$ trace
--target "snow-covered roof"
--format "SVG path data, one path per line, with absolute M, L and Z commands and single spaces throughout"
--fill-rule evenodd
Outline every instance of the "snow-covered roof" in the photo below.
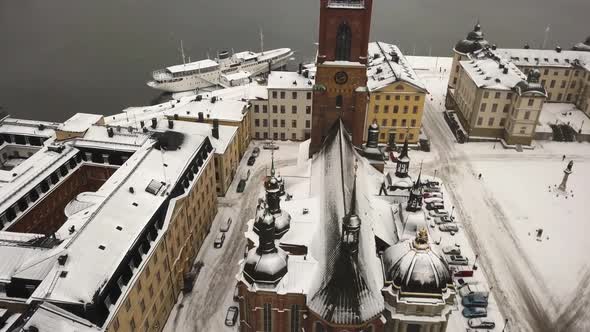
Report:
M 307 90 L 311 91 L 313 87 L 315 80 L 311 78 L 307 78 L 297 72 L 292 72 L 274 71 L 269 74 L 268 79 L 268 89 Z
M 490 51 L 501 58 L 511 61 L 518 66 L 551 67 L 558 67 L 573 68 L 574 66 L 575 60 L 578 60 L 582 66 L 590 64 L 590 56 L 589 52 L 579 51 L 562 50 L 559 52 L 554 49 L 498 49 Z
M 218 62 L 208 59 L 203 60 L 177 65 L 167 67 L 166 69 L 173 74 L 176 73 L 188 71 L 196 71 L 211 68 L 218 66 Z
M 65 331 L 88 332 L 92 332 L 101 331 L 101 329 L 92 323 L 73 314 L 51 303 L 43 302 L 28 319 L 23 327 L 23 330 L 28 331 L 32 331 L 31 327 L 36 327 L 40 331 Z
M 402 53 L 396 45 L 388 44 L 381 42 L 373 42 L 368 45 L 369 59 L 369 64 L 367 70 L 367 74 L 368 80 L 367 85 L 370 91 L 378 90 L 395 82 L 406 82 L 421 90 L 426 91 L 425 85 L 418 76 L 408 62 Z
M 249 78 L 252 74 L 248 71 L 239 71 L 237 72 L 228 74 L 224 74 L 222 75 L 225 79 L 229 81 L 245 79 Z
M 476 59 L 459 62 L 463 69 L 473 81 L 477 87 L 482 88 L 498 90 L 512 90 L 521 80 L 526 80 L 526 76 L 516 67 L 514 63 L 508 62 L 497 61 L 491 58 L 486 58 L 482 59 Z
M 256 100 L 268 100 L 268 91 L 266 86 L 254 81 L 254 82 L 247 84 L 239 86 L 220 89 L 209 92 L 204 92 L 199 94 L 205 98 L 210 98 L 214 96 L 220 98 L 224 100 L 237 100 L 241 101 Z
M 218 125 L 219 138 L 212 137 L 212 132 L 213 124 L 205 123 L 182 121 L 173 121 L 173 130 L 202 136 L 203 138 L 208 136 L 211 143 L 217 154 L 223 154 L 229 146 L 232 140 L 235 136 L 238 128 L 236 126 Z M 156 130 L 167 130 L 168 123 L 165 119 L 157 122 Z
M 37 299 L 44 299 L 58 302 L 91 303 L 96 292 L 101 290 L 132 247 L 154 214 L 166 200 L 170 192 L 179 181 L 181 176 L 204 144 L 206 137 L 188 132 L 181 132 L 184 137 L 181 150 L 159 150 L 154 148 L 152 140 L 146 142 L 104 183 L 96 193 L 99 197 L 96 204 L 69 218 L 59 231 L 69 227 L 71 223 L 77 223 L 76 231 L 65 239 L 62 252 L 68 254 L 67 262 L 62 266 L 55 262 L 52 269 L 30 297 Z M 145 190 L 152 181 L 163 182 L 164 186 L 156 195 Z M 54 278 L 62 271 L 69 272 L 65 278 Z M 120 218 L 124 215 L 132 215 L 134 218 Z M 134 188 L 133 193 L 128 188 Z
M 50 137 L 54 136 L 54 130 L 61 124 L 52 122 L 38 121 L 10 118 L 8 118 L 0 122 L 0 133 L 10 134 L 31 136 Z
M 234 100 L 230 99 L 216 98 L 215 103 L 212 98 L 208 99 L 204 98 L 200 101 L 193 101 L 175 108 L 168 109 L 163 112 L 168 116 L 172 116 L 175 114 L 187 118 L 198 118 L 198 114 L 202 112 L 205 119 L 215 119 L 238 122 L 243 120 L 244 112 L 248 104 L 244 101 Z
M 63 124 L 59 125 L 57 129 L 61 131 L 72 132 L 83 132 L 93 125 L 98 123 L 102 119 L 102 115 L 83 113 L 76 113 L 76 114 L 64 122 Z

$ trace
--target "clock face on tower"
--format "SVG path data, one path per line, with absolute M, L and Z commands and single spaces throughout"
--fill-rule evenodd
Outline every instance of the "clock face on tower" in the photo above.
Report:
M 334 79 L 337 84 L 344 84 L 348 81 L 348 77 L 347 73 L 343 71 L 340 71 L 335 74 Z

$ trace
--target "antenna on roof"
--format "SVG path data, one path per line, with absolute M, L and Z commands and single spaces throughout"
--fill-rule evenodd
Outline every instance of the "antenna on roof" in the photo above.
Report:
M 186 64 L 185 57 L 185 55 L 183 46 L 183 42 L 184 41 L 180 40 L 180 48 L 183 64 Z
M 544 49 L 545 49 L 547 41 L 548 41 L 548 38 L 550 30 L 550 25 L 548 25 L 545 30 L 544 38 L 543 43 L 541 48 Z

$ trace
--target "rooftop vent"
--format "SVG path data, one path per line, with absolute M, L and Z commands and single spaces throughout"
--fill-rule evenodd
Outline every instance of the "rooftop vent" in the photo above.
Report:
M 65 146 L 64 145 L 52 144 L 48 146 L 48 150 L 54 152 L 61 153 L 65 148 Z
M 215 103 L 217 101 L 217 97 L 216 96 L 212 96 L 214 97 L 211 97 L 210 101 L 211 103 Z
M 212 131 L 212 135 L 215 139 L 219 139 L 219 123 L 218 119 L 213 119 Z
M 530 45 L 527 43 L 525 43 L 524 48 L 525 49 L 530 49 Z
M 561 53 L 562 49 L 560 46 L 556 46 L 555 50 L 557 53 Z
M 100 250 L 104 250 L 107 248 L 103 245 L 99 245 L 98 249 L 99 248 Z
M 140 126 L 142 129 L 145 125 L 145 123 L 142 119 L 140 122 Z
M 491 46 L 492 50 L 496 50 L 497 49 L 497 45 L 496 44 L 492 44 L 492 48 Z
M 129 192 L 133 194 L 134 193 L 134 189 L 131 185 L 129 188 Z
M 43 124 L 39 124 L 38 127 L 39 130 L 44 130 L 45 129 L 45 125 Z
M 197 95 L 195 99 L 195 101 L 200 102 L 198 101 L 202 101 L 203 98 L 202 95 Z
M 204 122 L 204 119 L 203 112 L 198 112 L 198 122 Z
M 169 129 L 173 129 L 174 125 L 173 120 L 169 119 L 168 120 L 168 127 Z
M 136 207 L 138 206 L 138 203 L 134 202 L 131 204 Z
M 123 229 L 121 226 L 116 226 L 116 229 L 120 231 Z
M 59 278 L 63 278 L 67 277 L 68 271 L 61 271 L 59 276 L 61 277 Z
M 152 179 L 146 188 L 145 191 L 154 195 L 157 195 L 158 193 L 165 184 L 165 182 L 163 182 L 157 181 Z
M 501 83 L 501 80 L 498 78 L 496 78 L 495 81 L 497 83 Z
M 111 138 L 115 135 L 114 134 L 113 128 L 109 127 L 107 127 L 107 131 L 108 137 L 112 137 Z
M 508 74 L 508 68 L 504 68 L 503 72 L 504 74 Z
M 382 68 L 378 67 L 376 71 L 377 74 L 379 74 L 383 72 Z
M 295 86 L 297 85 L 297 81 L 295 80 L 291 83 Z
M 64 255 L 60 255 L 58 258 L 58 264 L 62 266 L 65 265 L 66 261 L 67 261 L 68 255 L 66 254 Z
M 147 133 L 148 131 L 149 130 L 145 127 L 143 127 L 142 131 L 143 129 L 143 133 Z
M 151 126 L 154 130 L 157 126 L 157 120 L 156 118 L 152 118 L 151 121 Z

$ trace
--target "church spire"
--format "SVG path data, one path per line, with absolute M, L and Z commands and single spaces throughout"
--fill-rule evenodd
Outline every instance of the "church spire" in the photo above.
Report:
M 412 212 L 416 212 L 420 210 L 422 206 L 422 191 L 421 178 L 422 164 L 421 162 L 419 175 L 416 181 L 410 191 L 410 196 L 407 203 L 406 211 Z
M 351 195 L 351 199 L 349 207 L 348 212 L 343 219 L 342 238 L 342 242 L 346 250 L 351 254 L 356 254 L 358 250 L 359 237 L 361 221 L 356 212 L 356 185 L 358 165 L 358 160 L 355 160 L 354 173 L 353 185 L 353 189 Z
M 400 154 L 397 159 L 396 171 L 395 175 L 399 178 L 403 178 L 408 177 L 408 174 L 410 159 L 408 155 L 408 138 L 407 135 L 400 153 Z

